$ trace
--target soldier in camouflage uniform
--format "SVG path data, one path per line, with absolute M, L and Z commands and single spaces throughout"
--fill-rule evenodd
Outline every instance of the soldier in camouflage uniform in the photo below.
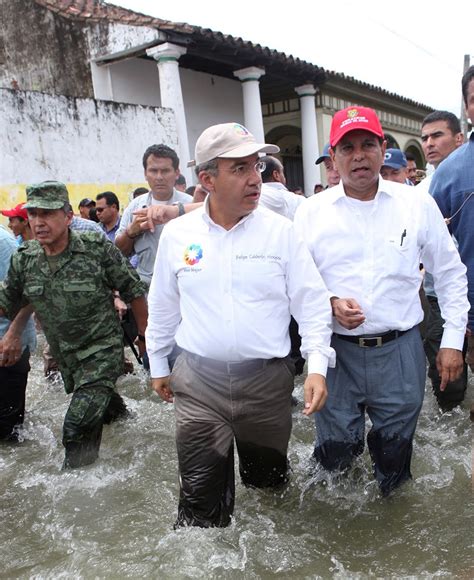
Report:
M 65 467 L 77 467 L 94 462 L 98 455 L 103 425 L 125 412 L 124 402 L 114 390 L 115 382 L 123 369 L 123 342 L 119 319 L 114 309 L 113 290 L 118 290 L 125 300 L 130 303 L 138 325 L 141 353 L 145 350 L 144 337 L 147 314 L 143 283 L 116 247 L 96 233 L 84 233 L 80 236 L 68 229 L 73 216 L 66 187 L 60 182 L 44 182 L 27 188 L 27 209 L 30 223 L 36 239 L 23 245 L 13 257 L 8 274 L 0 289 L 0 315 L 4 311 L 11 320 L 24 305 L 31 304 L 40 320 L 52 353 L 58 362 L 67 393 L 74 393 L 63 425 L 63 444 L 65 448 Z

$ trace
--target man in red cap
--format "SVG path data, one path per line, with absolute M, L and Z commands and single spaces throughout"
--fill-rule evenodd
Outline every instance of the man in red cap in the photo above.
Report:
M 341 177 L 340 184 L 320 195 L 312 197 L 298 209 L 295 218 L 296 229 L 301 232 L 332 297 L 333 321 L 332 345 L 337 355 L 336 366 L 327 372 L 328 400 L 316 417 L 317 438 L 314 455 L 325 469 L 345 470 L 364 449 L 365 410 L 373 423 L 367 439 L 376 478 L 384 496 L 411 476 L 410 466 L 414 433 L 423 398 L 425 381 L 425 358 L 418 326 L 424 316 L 418 294 L 421 281 L 419 266 L 421 261 L 433 274 L 445 325 L 438 361 L 443 388 L 461 373 L 462 367 L 462 347 L 467 321 L 466 272 L 440 213 L 430 194 L 415 195 L 409 186 L 384 180 L 379 176 L 386 148 L 382 127 L 374 110 L 365 107 L 351 106 L 335 114 L 330 131 L 330 155 Z
M 34 239 L 29 225 L 27 212 L 24 208 L 24 203 L 16 205 L 13 209 L 7 210 L 2 210 L 1 214 L 9 218 L 9 227 L 12 231 L 19 244 L 31 239 Z

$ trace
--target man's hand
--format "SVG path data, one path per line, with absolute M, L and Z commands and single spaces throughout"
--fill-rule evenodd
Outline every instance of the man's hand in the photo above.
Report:
M 463 370 L 463 356 L 461 351 L 449 348 L 440 348 L 440 349 L 436 358 L 436 364 L 438 372 L 441 378 L 440 390 L 444 391 L 448 383 L 457 379 L 461 374 Z
M 141 234 L 150 229 L 148 222 L 147 215 L 147 208 L 143 208 L 133 212 L 133 219 L 131 223 L 127 226 L 126 230 L 126 234 L 129 239 L 133 239 L 137 237 Z
M 114 306 L 117 313 L 120 319 L 121 321 L 125 315 L 127 311 L 127 306 L 119 296 L 115 296 L 114 299 Z
M 22 354 L 21 335 L 18 335 L 8 330 L 0 342 L 0 367 L 4 367 L 11 366 L 18 362 Z
M 308 374 L 304 384 L 304 395 L 305 407 L 303 411 L 304 415 L 308 416 L 322 409 L 327 399 L 327 390 L 325 377 L 319 374 Z
M 146 208 L 142 208 L 132 213 L 135 217 L 130 227 L 132 229 L 133 224 L 136 222 L 140 229 L 139 233 L 149 230 L 154 232 L 155 226 L 165 224 L 178 216 L 179 212 L 179 208 L 178 205 L 157 205 Z M 130 231 L 131 235 L 136 235 L 131 232 Z
M 359 304 L 352 298 L 339 298 L 333 297 L 331 300 L 331 304 L 334 316 L 341 326 L 350 330 L 358 327 L 365 321 L 365 317 Z
M 167 377 L 155 378 L 152 379 L 152 389 L 161 397 L 163 401 L 170 403 L 174 401 L 173 393 L 170 387 L 170 376 L 165 376 Z

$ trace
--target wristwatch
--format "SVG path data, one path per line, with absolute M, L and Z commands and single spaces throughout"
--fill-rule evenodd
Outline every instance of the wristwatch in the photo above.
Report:
M 183 203 L 179 202 L 177 203 L 178 209 L 178 217 L 179 217 L 185 214 L 185 209 Z

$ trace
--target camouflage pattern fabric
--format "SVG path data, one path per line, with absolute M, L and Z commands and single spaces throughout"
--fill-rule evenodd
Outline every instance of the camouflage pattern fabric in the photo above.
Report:
M 119 290 L 124 301 L 129 302 L 135 298 L 144 295 L 145 290 L 137 275 L 117 248 L 102 237 L 92 232 L 79 235 L 70 231 L 69 245 L 61 255 L 55 273 L 51 272 L 44 251 L 37 241 L 26 242 L 13 256 L 7 277 L 0 288 L 0 307 L 12 318 L 23 305 L 32 304 L 40 320 L 52 354 L 57 359 L 67 393 L 86 386 L 98 385 L 113 388 L 115 383 L 123 368 L 123 341 L 120 323 L 114 308 L 112 289 Z

